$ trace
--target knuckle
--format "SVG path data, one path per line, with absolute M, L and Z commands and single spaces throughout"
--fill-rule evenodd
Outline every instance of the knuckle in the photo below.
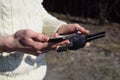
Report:
M 27 42 L 28 40 L 28 38 L 24 37 L 22 37 L 23 40 Z
M 79 24 L 75 23 L 74 22 L 74 26 L 81 26 Z
M 83 26 L 78 25 L 80 24 L 75 23 L 73 24 L 75 28 L 81 28 Z
M 32 31 L 31 29 L 25 29 L 24 32 L 25 37 L 26 36 L 30 34 Z
M 74 23 L 74 26 L 81 29 L 86 29 L 80 25 L 76 23 Z

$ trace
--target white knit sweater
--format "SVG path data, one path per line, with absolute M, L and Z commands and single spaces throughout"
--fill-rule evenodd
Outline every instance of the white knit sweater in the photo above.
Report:
M 54 33 L 59 25 L 63 24 L 65 22 L 60 21 L 48 14 L 41 4 L 42 2 L 42 0 L 0 0 L 0 36 L 3 36 L 10 35 L 16 32 L 17 30 L 29 28 L 37 32 L 41 33 L 50 34 Z M 46 69 L 45 54 L 42 54 L 37 57 L 32 55 L 21 52 L 10 52 L 12 53 L 2 52 L 4 53 L 0 53 L 0 80 L 42 80 L 44 77 L 46 73 Z

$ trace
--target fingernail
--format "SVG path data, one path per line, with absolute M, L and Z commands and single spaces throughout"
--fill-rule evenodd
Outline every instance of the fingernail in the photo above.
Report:
M 86 30 L 87 33 L 90 33 L 89 30 Z

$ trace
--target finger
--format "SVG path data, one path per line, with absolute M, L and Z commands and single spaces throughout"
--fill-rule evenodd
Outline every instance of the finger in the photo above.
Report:
M 46 42 L 40 43 L 42 42 L 32 42 L 32 45 L 31 45 L 35 50 L 40 51 L 43 49 L 48 47 L 48 43 Z
M 48 46 L 48 43 L 46 42 L 42 42 L 34 41 L 33 39 L 29 38 L 21 38 L 19 41 L 21 45 L 25 47 L 25 46 L 30 47 L 31 47 L 36 50 L 42 50 L 40 49 L 44 48 Z
M 49 37 L 47 35 L 41 34 L 38 33 L 31 30 L 31 29 L 28 29 L 24 30 L 24 35 L 26 35 L 22 37 L 26 37 L 31 38 L 37 41 L 48 41 L 49 39 Z
M 47 35 L 42 34 L 38 34 L 38 36 L 36 37 L 39 41 L 46 42 L 50 39 L 49 38 Z
M 62 41 L 56 44 L 57 45 L 65 45 L 71 42 L 69 40 L 65 40 L 63 41 Z
M 57 33 L 56 33 L 52 36 L 57 37 L 60 35 Z
M 78 31 L 79 30 L 81 33 L 88 34 L 89 34 L 89 30 L 86 29 L 78 24 L 74 24 L 74 25 Z
M 37 50 L 35 55 L 37 56 L 41 54 L 42 54 L 42 52 L 38 50 Z
M 88 41 L 85 46 L 85 47 L 89 47 L 90 45 L 90 43 Z
M 84 34 L 89 34 L 89 30 L 88 30 L 83 27 L 79 27 L 79 31 Z
M 36 34 L 33 36 L 32 37 L 33 40 L 36 41 L 42 42 L 46 42 L 50 39 L 49 38 L 48 36 L 43 34 L 37 34 L 39 33 Z
M 65 45 L 70 43 L 70 41 L 69 40 L 65 40 L 63 41 L 62 41 L 58 43 L 50 43 L 51 47 L 51 48 L 56 49 L 58 45 L 59 46 Z

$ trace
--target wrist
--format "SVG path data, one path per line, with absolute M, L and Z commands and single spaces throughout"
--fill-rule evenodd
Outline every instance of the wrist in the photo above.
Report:
M 66 33 L 67 25 L 68 24 L 64 24 L 60 25 L 57 31 L 58 34 L 65 34 Z
M 12 49 L 13 42 L 13 38 L 11 34 L 10 36 L 6 36 L 0 37 L 0 52 L 7 52 L 12 50 L 11 47 Z

